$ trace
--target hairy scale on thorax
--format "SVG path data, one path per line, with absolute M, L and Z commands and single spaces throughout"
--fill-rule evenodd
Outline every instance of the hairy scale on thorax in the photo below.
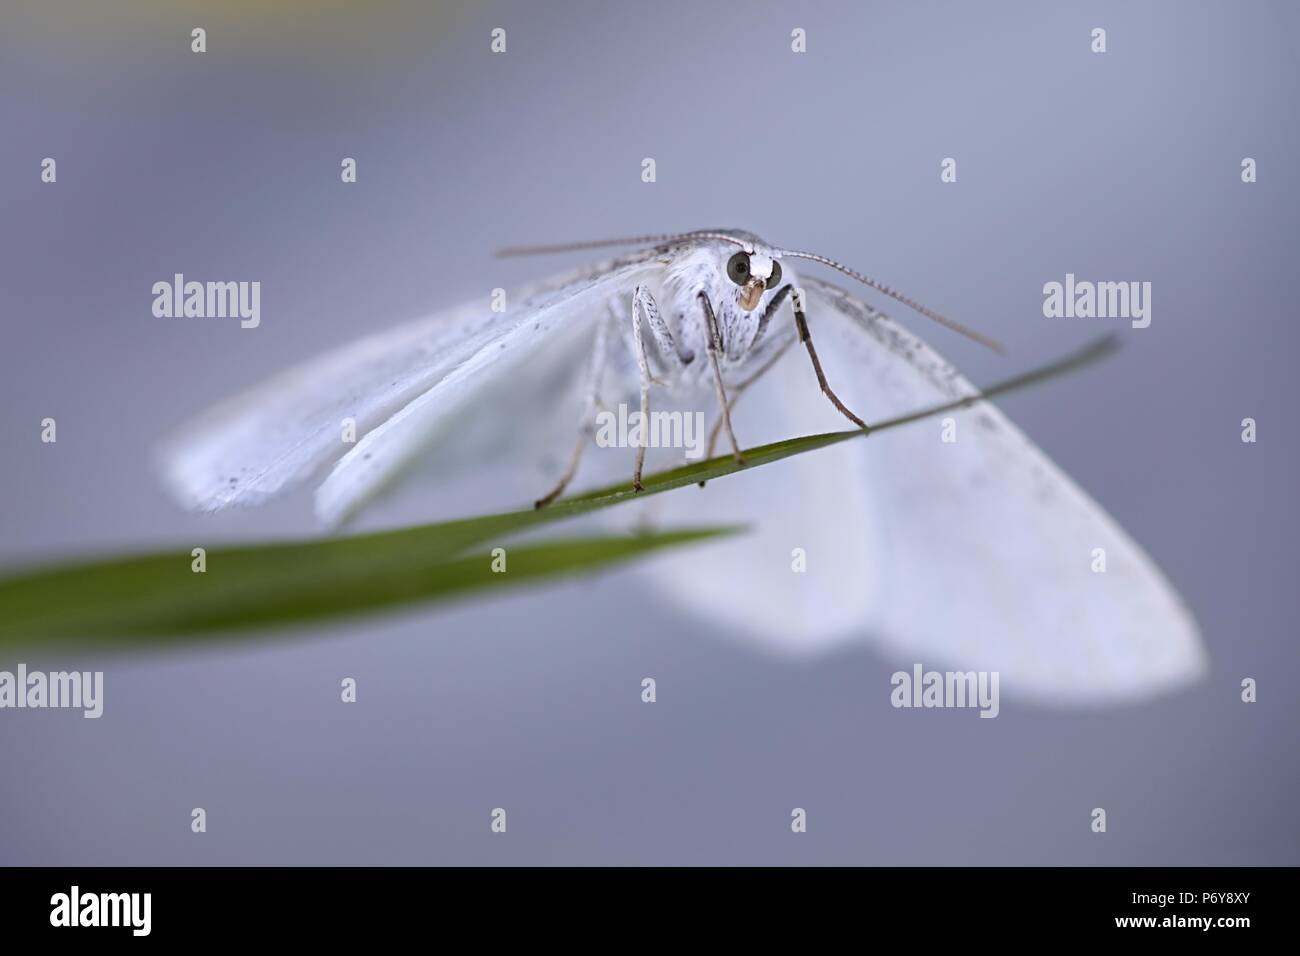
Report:
M 752 252 L 723 241 L 698 242 L 665 250 L 658 260 L 663 266 L 662 273 L 644 284 L 671 334 L 679 361 L 665 354 L 649 328 L 642 328 L 642 339 L 658 376 L 666 385 L 697 384 L 707 379 L 709 334 L 701 292 L 706 296 L 716 318 L 719 341 L 719 361 L 724 371 L 740 372 L 752 366 L 758 347 L 793 335 L 788 314 L 785 323 L 769 314 L 769 326 L 758 339 L 760 323 L 782 286 L 795 282 L 791 270 L 783 270 L 775 251 L 753 236 L 736 234 L 750 243 Z M 632 302 L 622 302 L 617 310 L 629 337 L 633 334 L 631 320 Z

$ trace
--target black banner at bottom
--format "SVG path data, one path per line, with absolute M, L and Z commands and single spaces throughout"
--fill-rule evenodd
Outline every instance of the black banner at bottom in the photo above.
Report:
M 1040 938 L 1042 933 L 1183 942 L 1199 937 L 1231 944 L 1261 930 L 1272 936 L 1290 922 L 1283 914 L 1296 874 L 1289 868 L 1067 868 L 693 869 L 140 868 L 0 869 L 0 912 L 6 940 L 71 937 L 84 944 L 119 939 L 233 941 L 291 938 L 296 942 L 400 939 L 412 931 L 471 932 L 496 941 L 513 931 L 539 942 L 546 937 L 600 933 L 606 939 L 654 937 L 679 924 L 696 937 L 722 932 L 734 941 L 788 929 L 798 933 L 852 932 L 858 940 L 923 929 L 927 943 L 951 938 L 1005 941 Z

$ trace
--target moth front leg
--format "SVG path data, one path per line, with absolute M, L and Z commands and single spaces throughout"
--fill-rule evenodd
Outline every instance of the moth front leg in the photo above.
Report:
M 652 384 L 661 384 L 651 373 L 643 335 L 643 327 L 648 326 L 659 353 L 664 360 L 680 368 L 690 359 L 684 358 L 678 351 L 670 330 L 660 315 L 656 302 L 650 292 L 641 284 L 634 289 L 632 315 L 633 338 L 640 383 L 641 440 L 638 444 L 633 479 L 633 489 L 638 492 L 645 490 L 641 481 L 650 430 L 649 421 L 649 389 Z
M 728 413 L 734 407 L 740 395 L 765 374 L 784 354 L 793 343 L 794 339 L 775 346 L 773 341 L 764 337 L 771 320 L 791 291 L 793 286 L 786 284 L 779 289 L 761 315 L 756 331 L 746 350 L 749 359 L 761 362 L 760 368 L 748 378 L 736 385 L 731 394 L 727 409 Z M 724 423 L 724 417 L 720 414 L 709 434 L 706 458 L 712 458 Z M 776 351 L 768 358 L 763 358 L 764 352 L 771 352 L 774 347 Z
M 727 407 L 729 411 L 734 408 L 740 396 L 767 373 L 785 354 L 795 342 L 793 338 L 780 345 L 763 363 L 758 370 L 744 380 L 738 383 L 732 390 Z M 706 459 L 712 458 L 724 424 L 724 418 L 720 415 L 711 429 L 709 434 L 706 455 Z
M 744 466 L 744 461 L 732 427 L 729 403 L 723 382 L 720 366 L 720 354 L 722 350 L 720 330 L 710 301 L 705 291 L 699 291 L 698 297 L 704 316 L 709 358 L 711 365 L 717 398 L 721 412 L 721 417 L 731 445 L 736 465 Z
M 842 414 L 865 432 L 871 430 L 865 422 L 846 407 L 831 388 L 822 368 L 812 341 L 803 308 L 802 298 L 796 290 L 792 296 L 792 301 L 799 340 L 804 344 L 811 360 L 818 381 L 822 391 Z

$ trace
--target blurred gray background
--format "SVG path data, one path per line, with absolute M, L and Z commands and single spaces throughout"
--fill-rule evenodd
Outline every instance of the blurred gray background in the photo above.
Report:
M 104 668 L 107 712 L 98 722 L 65 711 L 0 711 L 0 864 L 492 863 L 1297 864 L 1297 536 L 1293 303 L 1297 213 L 1294 50 L 1300 12 L 1290 3 L 563 2 L 446 4 L 5 2 L 0 9 L 0 322 L 0 559 L 9 567 L 64 555 L 308 533 L 306 498 L 262 511 L 202 518 L 177 512 L 150 474 L 149 449 L 161 433 L 212 402 L 330 344 L 581 261 L 494 260 L 498 245 L 733 225 L 844 260 L 1011 344 L 1007 360 L 900 315 L 982 383 L 1121 328 L 1124 352 L 1096 370 L 1005 399 L 1005 409 L 1140 540 L 1187 598 L 1203 627 L 1213 669 L 1205 683 L 1145 705 L 1095 712 L 1046 711 L 1005 700 L 998 720 L 889 707 L 890 663 L 863 649 L 799 663 L 771 659 L 713 633 L 639 588 L 636 568 L 536 591 L 255 642 L 128 657 L 26 655 L 30 667 Z M 173 275 L 262 281 L 262 326 L 153 318 L 150 286 Z M 1153 325 L 1044 319 L 1041 287 L 1065 275 L 1153 282 Z M 359 159 L 360 183 L 339 183 L 341 157 Z M 359 703 L 339 704 L 341 677 L 359 680 Z M 1106 807 L 1110 832 L 1090 834 L 1088 811 Z M 1239 702 L 1240 679 L 1259 680 L 1259 704 Z M 415 496 L 398 518 L 415 521 L 434 510 Z M 793 806 L 809 810 L 809 833 L 790 834 Z M 489 30 L 507 29 L 508 53 L 489 54 Z M 488 814 L 506 807 L 509 834 L 491 835 Z M 191 27 L 208 29 L 208 53 L 189 52 Z M 38 442 L 43 417 L 58 419 L 58 444 Z M 189 811 L 207 808 L 209 833 L 191 834 Z M 44 156 L 58 159 L 58 184 L 38 181 Z M 1239 441 L 1244 416 L 1259 420 L 1258 444 Z M 640 702 L 642 677 L 658 679 L 658 704 Z M 939 162 L 957 158 L 958 183 L 939 183 Z M 1107 29 L 1109 52 L 1089 52 L 1091 28 Z M 1259 183 L 1239 181 L 1244 156 L 1258 160 Z M 808 53 L 790 53 L 792 28 L 807 30 Z M 658 161 L 658 183 L 639 181 L 645 156 Z

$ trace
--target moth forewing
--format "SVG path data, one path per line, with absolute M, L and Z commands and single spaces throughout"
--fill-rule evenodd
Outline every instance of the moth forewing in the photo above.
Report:
M 511 388 L 511 372 L 532 361 L 541 349 L 560 349 L 574 375 L 579 375 L 609 301 L 630 295 L 638 279 L 657 270 L 653 263 L 636 262 L 581 279 L 561 292 L 521 306 L 519 313 L 487 339 L 476 339 L 460 360 L 434 383 L 370 432 L 338 460 L 315 494 L 317 518 L 328 525 L 337 525 L 354 515 L 360 508 L 395 482 L 419 455 L 434 454 L 438 438 L 456 424 L 468 404 L 490 400 L 494 391 Z M 547 414 L 564 414 L 566 410 L 548 409 Z

